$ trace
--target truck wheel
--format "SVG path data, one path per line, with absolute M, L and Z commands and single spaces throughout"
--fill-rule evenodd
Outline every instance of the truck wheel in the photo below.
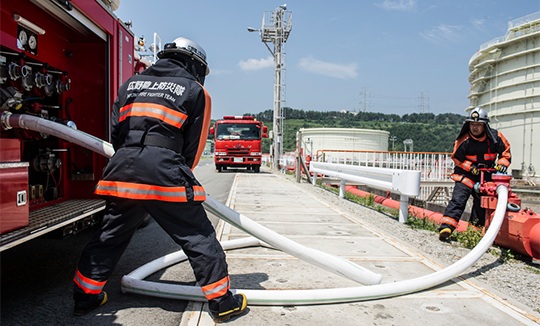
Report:
M 216 165 L 216 171 L 217 173 L 221 172 L 222 168 L 222 166 L 220 165 Z
M 252 168 L 255 173 L 259 173 L 260 171 L 260 165 L 256 165 L 252 167 Z
M 227 166 L 222 166 L 222 170 L 224 171 L 227 170 Z

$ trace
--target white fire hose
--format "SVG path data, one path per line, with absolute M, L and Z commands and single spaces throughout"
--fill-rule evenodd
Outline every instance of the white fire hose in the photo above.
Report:
M 497 187 L 498 201 L 493 220 L 479 244 L 464 257 L 447 268 L 428 275 L 404 281 L 380 284 L 381 276 L 341 258 L 300 245 L 272 231 L 227 207 L 211 197 L 207 196 L 206 207 L 219 217 L 259 239 L 251 237 L 222 242 L 223 249 L 228 250 L 252 246 L 269 244 L 278 249 L 337 274 L 365 284 L 379 284 L 357 287 L 309 290 L 265 290 L 231 289 L 232 293 L 241 292 L 245 294 L 251 305 L 299 305 L 337 303 L 383 298 L 412 293 L 441 284 L 457 276 L 471 266 L 488 250 L 498 233 L 506 212 L 508 197 L 508 187 L 501 185 Z M 158 297 L 207 302 L 200 287 L 150 282 L 142 279 L 162 269 L 186 260 L 186 256 L 181 250 L 155 260 L 122 277 L 122 291 L 144 294 Z M 85 133 L 51 121 L 27 115 L 7 114 L 2 113 L 2 126 L 7 127 L 19 127 L 49 134 L 65 139 L 110 158 L 115 153 L 111 144 Z
M 460 260 L 440 271 L 424 276 L 408 280 L 368 286 L 327 289 L 305 290 L 266 290 L 230 289 L 234 293 L 240 292 L 245 294 L 250 304 L 257 305 L 301 305 L 338 303 L 376 299 L 407 294 L 430 288 L 443 283 L 457 276 L 475 263 L 489 248 L 497 235 L 503 221 L 506 212 L 508 193 L 508 187 L 501 185 L 497 188 L 498 202 L 494 217 L 487 231 L 479 244 Z M 180 251 L 157 259 L 137 269 L 122 278 L 122 291 L 160 297 L 205 302 L 207 301 L 199 287 L 160 283 L 146 281 L 142 279 L 162 269 L 187 259 L 184 253 Z M 225 250 L 254 246 L 260 244 L 259 240 L 250 237 L 242 239 L 227 241 L 221 243 Z M 220 218 L 227 220 L 232 217 L 226 217 L 218 213 Z
M 91 135 L 68 126 L 45 119 L 25 114 L 12 114 L 8 111 L 4 111 L 1 116 L 1 124 L 6 129 L 16 128 L 27 129 L 55 136 L 79 145 L 109 158 L 114 154 L 114 147 L 109 143 Z

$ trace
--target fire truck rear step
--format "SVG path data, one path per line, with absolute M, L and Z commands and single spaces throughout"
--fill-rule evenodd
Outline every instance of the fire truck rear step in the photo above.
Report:
M 40 236 L 51 231 L 62 228 L 63 236 L 75 233 L 98 222 L 99 218 L 95 215 L 105 209 L 105 201 L 100 199 L 76 199 L 69 200 L 33 211 L 29 213 L 29 225 L 25 227 L 0 235 L 0 252 L 15 246 L 21 243 Z

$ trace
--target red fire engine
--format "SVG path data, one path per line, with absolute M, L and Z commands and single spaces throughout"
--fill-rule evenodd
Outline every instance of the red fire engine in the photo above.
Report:
M 99 220 L 99 214 L 104 208 L 104 201 L 93 195 L 93 189 L 106 163 L 106 158 L 66 140 L 42 132 L 21 128 L 14 128 L 9 123 L 14 116 L 18 116 L 62 124 L 86 132 L 99 139 L 109 139 L 110 110 L 120 85 L 137 71 L 146 68 L 135 52 L 134 35 L 113 13 L 118 1 L 110 0 L 72 0 L 68 1 L 34 0 L 0 0 L 0 112 L 2 116 L 2 126 L 0 136 L 0 251 L 52 231 L 65 235 L 75 233 Z
M 267 127 L 260 121 L 256 121 L 252 116 L 226 116 L 221 120 L 217 121 L 214 126 L 210 129 L 210 134 L 214 135 L 215 145 L 214 156 L 216 171 L 220 172 L 228 167 L 245 167 L 252 170 L 257 173 L 260 171 L 262 153 L 261 146 L 261 138 L 267 138 Z

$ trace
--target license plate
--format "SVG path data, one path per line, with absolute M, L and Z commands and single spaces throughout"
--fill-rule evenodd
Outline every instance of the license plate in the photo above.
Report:
M 235 158 L 234 157 L 233 162 L 238 163 L 242 163 L 243 162 L 243 158 Z

